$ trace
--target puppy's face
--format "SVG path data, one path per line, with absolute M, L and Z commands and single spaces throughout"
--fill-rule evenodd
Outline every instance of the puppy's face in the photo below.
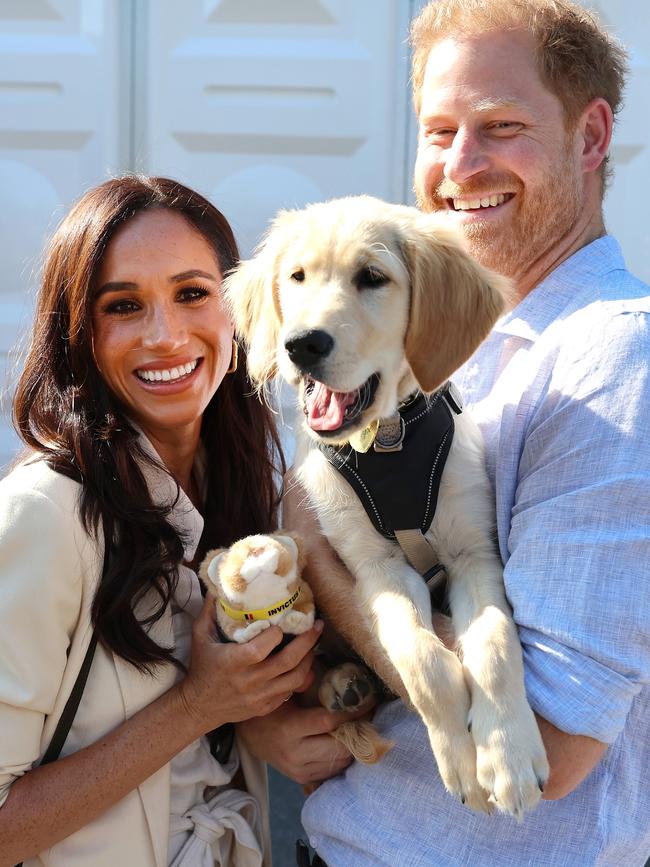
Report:
M 376 419 L 392 415 L 401 399 L 417 387 L 429 392 L 442 383 L 469 355 L 487 333 L 503 304 L 498 279 L 479 268 L 446 231 L 434 227 L 433 220 L 410 208 L 387 204 L 364 196 L 311 206 L 303 211 L 280 214 L 256 258 L 241 265 L 226 284 L 237 330 L 248 344 L 250 374 L 259 384 L 278 369 L 286 380 L 298 386 L 307 427 L 312 436 L 333 443 L 343 442 Z
M 286 380 L 298 386 L 307 427 L 313 435 L 334 442 L 345 441 L 349 435 L 374 419 L 391 413 L 396 405 L 398 384 L 406 375 L 411 378 L 404 352 L 410 300 L 410 283 L 397 231 L 378 220 L 363 219 L 359 212 L 350 214 L 325 207 L 307 212 L 305 220 L 295 225 L 290 241 L 278 259 L 276 292 L 280 323 L 276 355 L 279 370 Z

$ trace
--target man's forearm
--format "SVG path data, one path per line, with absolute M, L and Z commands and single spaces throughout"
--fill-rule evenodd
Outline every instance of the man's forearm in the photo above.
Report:
M 543 798 L 547 800 L 558 800 L 573 792 L 595 767 L 604 755 L 608 745 L 587 736 L 569 734 L 559 729 L 542 717 L 536 714 L 538 724 L 550 766 L 550 775 L 544 790 Z

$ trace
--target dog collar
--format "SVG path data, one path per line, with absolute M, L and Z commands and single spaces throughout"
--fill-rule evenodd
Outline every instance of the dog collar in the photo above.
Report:
M 425 396 L 417 390 L 400 403 L 396 411 L 392 416 L 375 421 L 365 428 L 352 435 L 349 440 L 349 444 L 357 453 L 365 454 L 372 446 L 376 452 L 390 452 L 401 451 L 406 433 L 405 418 L 413 417 L 413 413 L 409 413 L 415 403 L 420 410 L 420 404 L 425 400 Z M 456 388 L 452 382 L 448 381 L 434 396 L 442 394 L 456 414 L 460 414 L 462 410 L 462 401 Z M 421 418 L 421 412 L 416 416 Z
M 266 620 L 274 615 L 282 613 L 292 608 L 299 596 L 301 591 L 299 586 L 293 595 L 266 608 L 246 611 L 238 610 L 231 607 L 220 598 L 217 600 L 224 612 L 232 619 L 250 622 L 261 620 Z

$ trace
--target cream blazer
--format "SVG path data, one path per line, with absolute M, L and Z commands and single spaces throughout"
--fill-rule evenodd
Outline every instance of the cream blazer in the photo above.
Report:
M 103 560 L 103 540 L 95 541 L 85 532 L 78 515 L 79 484 L 51 470 L 42 459 L 21 465 L 0 482 L 0 806 L 6 801 L 12 782 L 38 762 L 46 750 L 79 671 L 92 634 L 90 611 Z M 117 867 L 167 867 L 170 802 L 170 768 L 167 764 L 90 824 L 25 863 L 25 867 Z M 67 755 L 93 743 L 172 687 L 176 675 L 172 666 L 159 665 L 155 677 L 146 675 L 98 645 L 81 702 L 61 755 Z M 239 744 L 240 759 L 248 790 L 258 798 L 265 820 L 265 865 L 270 865 L 270 840 L 268 832 L 268 797 L 266 769 Z M 202 519 L 182 492 L 171 517 L 176 526 L 187 534 L 186 557 L 192 557 L 202 529 Z M 159 472 L 149 479 L 153 502 L 174 502 L 177 488 L 166 473 Z M 149 632 L 160 645 L 173 646 L 171 611 L 167 611 Z M 147 599 L 136 611 L 140 616 L 147 611 Z

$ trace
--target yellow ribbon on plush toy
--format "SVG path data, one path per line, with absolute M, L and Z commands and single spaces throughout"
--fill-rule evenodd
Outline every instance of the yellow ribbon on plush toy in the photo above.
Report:
M 300 586 L 292 596 L 284 600 L 275 603 L 267 608 L 248 611 L 244 611 L 233 609 L 220 598 L 218 600 L 219 604 L 227 615 L 233 619 L 251 622 L 255 621 L 268 619 L 274 615 L 279 614 L 292 608 L 299 596 L 301 591 Z

